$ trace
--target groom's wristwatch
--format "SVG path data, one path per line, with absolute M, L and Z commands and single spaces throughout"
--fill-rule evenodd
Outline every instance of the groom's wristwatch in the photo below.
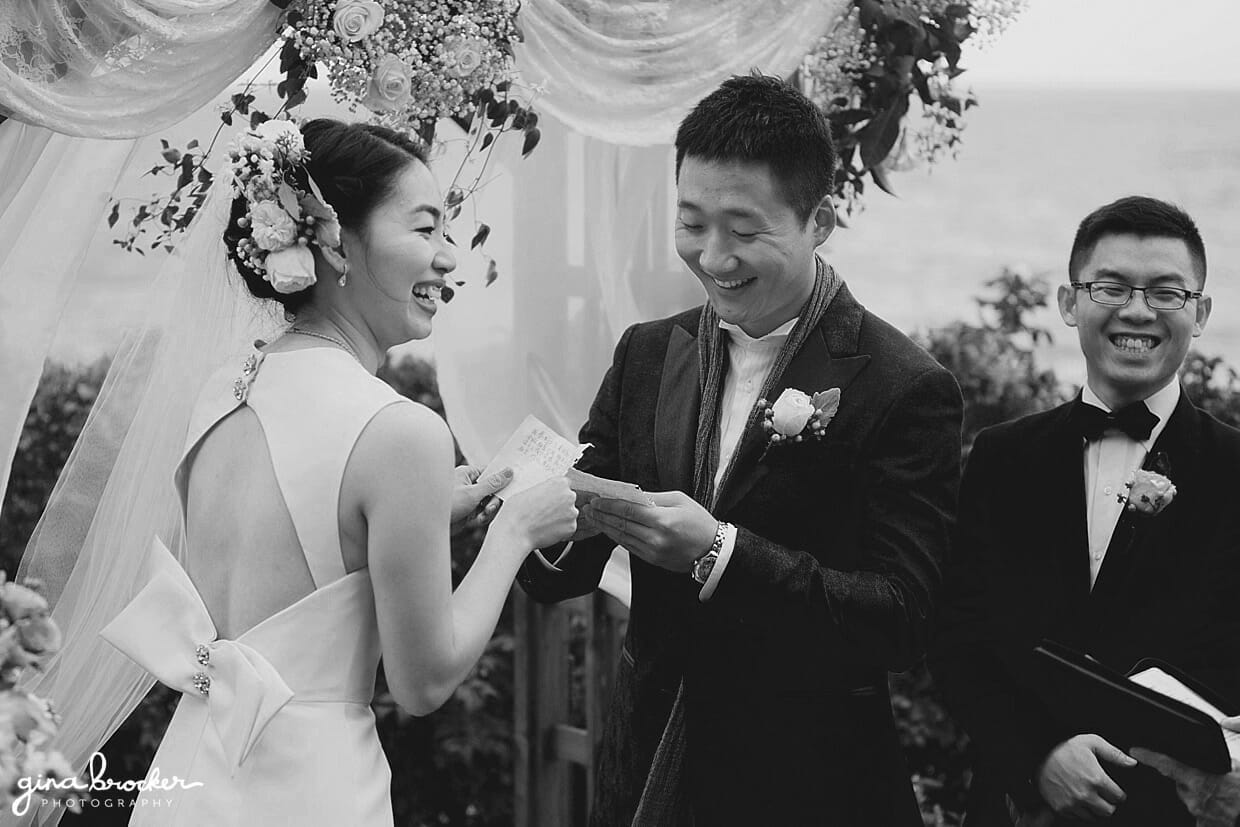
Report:
M 700 585 L 705 585 L 717 561 L 727 535 L 727 529 L 731 524 L 719 521 L 713 542 L 705 554 L 694 562 L 690 572 L 693 579 Z

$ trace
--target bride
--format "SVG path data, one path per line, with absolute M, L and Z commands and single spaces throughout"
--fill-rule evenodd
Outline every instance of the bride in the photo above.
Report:
M 183 779 L 175 789 L 146 790 L 135 804 L 131 824 L 391 824 L 390 777 L 370 707 L 380 655 L 394 699 L 414 715 L 427 714 L 443 704 L 476 663 L 492 633 L 518 567 L 531 549 L 564 540 L 576 529 L 575 497 L 562 477 L 507 499 L 492 521 L 476 562 L 454 593 L 450 581 L 449 526 L 477 514 L 485 486 L 454 484 L 452 437 L 443 421 L 429 409 L 403 398 L 374 375 L 389 347 L 429 336 L 446 275 L 455 268 L 439 191 L 420 147 L 382 127 L 319 119 L 297 130 L 286 122 L 266 124 L 233 151 L 234 193 L 224 243 L 233 267 L 254 297 L 279 303 L 292 324 L 280 337 L 213 375 L 194 404 L 175 479 L 184 525 L 184 567 L 159 539 L 152 544 L 140 591 L 100 633 L 125 656 L 183 695 L 151 767 L 164 779 Z

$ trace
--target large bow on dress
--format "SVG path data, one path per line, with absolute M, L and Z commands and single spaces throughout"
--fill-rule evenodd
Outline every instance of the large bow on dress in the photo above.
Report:
M 158 538 L 154 538 L 148 562 L 151 578 L 130 604 L 99 633 L 102 637 L 166 685 L 190 697 L 203 700 L 233 772 L 245 761 L 271 719 L 294 695 L 272 664 L 253 648 L 237 640 L 220 640 L 207 609 L 184 569 Z

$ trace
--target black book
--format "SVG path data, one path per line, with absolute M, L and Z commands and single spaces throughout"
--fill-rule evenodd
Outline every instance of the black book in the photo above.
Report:
M 1231 761 L 1223 730 L 1211 716 L 1187 704 L 1135 683 L 1124 675 L 1075 650 L 1045 639 L 1034 651 L 1040 686 L 1034 687 L 1041 700 L 1058 719 L 1076 732 L 1097 734 L 1119 748 L 1144 747 L 1170 756 L 1206 772 L 1223 774 L 1230 771 Z M 1168 664 L 1145 659 L 1133 669 L 1134 675 L 1152 666 L 1161 669 L 1220 711 L 1232 714 L 1216 693 Z

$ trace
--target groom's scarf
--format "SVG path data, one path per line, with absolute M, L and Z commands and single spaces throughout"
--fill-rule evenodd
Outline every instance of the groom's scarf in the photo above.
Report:
M 710 509 L 732 473 L 740 453 L 738 444 L 716 490 L 714 483 L 719 457 L 718 417 L 727 357 L 727 336 L 713 307 L 707 302 L 701 315 L 698 332 L 701 398 L 695 453 L 694 500 Z M 684 701 L 684 683 L 683 678 L 654 758 L 633 821 L 633 827 L 684 827 L 692 824 L 692 814 L 684 772 L 686 741 Z M 779 381 L 788 365 L 818 325 L 842 283 L 833 270 L 816 257 L 817 272 L 811 295 L 764 381 L 758 399 L 766 398 Z M 755 404 L 744 430 L 755 427 L 761 408 Z

